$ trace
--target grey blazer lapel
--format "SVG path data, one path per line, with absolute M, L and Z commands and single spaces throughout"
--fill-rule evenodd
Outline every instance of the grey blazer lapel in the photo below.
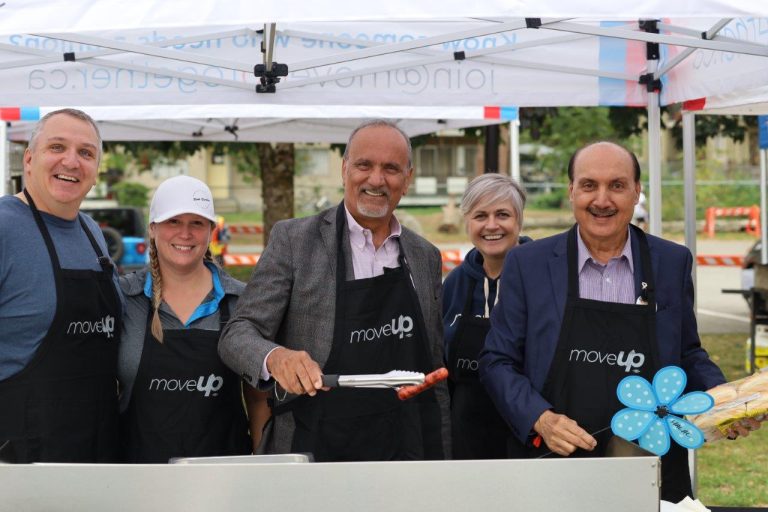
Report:
M 549 261 L 549 267 L 552 292 L 556 307 L 558 318 L 562 323 L 564 309 L 568 291 L 568 273 L 567 250 L 567 237 L 562 237 L 558 242 Z
M 413 283 L 420 301 L 422 309 L 426 306 L 426 297 L 430 288 L 429 275 L 429 258 L 427 254 L 424 254 L 419 246 L 411 237 L 412 235 L 404 230 L 400 238 L 402 246 L 408 265 L 412 271 Z
M 331 275 L 335 277 L 337 264 L 336 257 L 337 253 L 336 236 L 336 217 L 338 208 L 344 208 L 340 204 L 338 207 L 329 209 L 323 217 L 320 227 L 320 233 L 324 248 L 327 254 L 331 269 Z
M 435 261 L 430 252 L 416 239 L 414 234 L 404 229 L 400 238 L 407 264 L 410 268 L 419 307 L 421 311 L 427 331 L 428 347 L 431 352 L 434 341 L 432 330 L 435 322 L 440 322 L 434 316 L 437 312 L 436 308 L 431 307 L 434 301 L 434 287 L 433 278 L 434 270 L 432 270 Z

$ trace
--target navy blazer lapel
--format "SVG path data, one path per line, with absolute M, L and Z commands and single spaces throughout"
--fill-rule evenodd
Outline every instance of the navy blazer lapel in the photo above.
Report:
M 643 274 L 640 257 L 639 240 L 633 229 L 630 228 L 629 232 L 630 234 L 630 238 L 633 270 L 634 284 L 634 293 L 635 297 L 639 297 L 642 289 L 641 282 L 647 278 Z M 655 269 L 656 265 L 654 264 L 652 268 Z
M 659 269 L 661 268 L 660 255 L 656 245 L 653 241 L 649 235 L 648 237 L 649 251 L 651 255 L 651 262 L 656 291 L 656 301 L 658 305 L 659 276 Z
M 568 284 L 567 240 L 567 232 L 566 235 L 561 237 L 554 249 L 553 254 L 549 261 L 549 267 L 552 292 L 555 301 L 558 318 L 562 323 L 567 296 Z
M 643 275 L 640 257 L 639 239 L 633 230 L 630 229 L 632 257 L 633 259 L 633 270 L 635 290 L 635 296 L 639 297 L 642 289 L 641 282 L 647 280 L 647 277 Z M 656 284 L 656 290 L 658 290 L 658 286 L 660 263 L 660 256 L 655 244 L 652 236 L 646 234 L 646 238 L 648 242 L 649 251 L 651 256 L 651 269 L 653 273 L 653 279 Z

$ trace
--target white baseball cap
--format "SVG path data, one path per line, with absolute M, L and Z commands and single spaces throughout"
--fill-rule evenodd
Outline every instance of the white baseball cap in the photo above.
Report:
M 150 205 L 149 223 L 160 223 L 178 215 L 190 213 L 199 215 L 215 223 L 216 219 L 212 194 L 208 186 L 204 182 L 189 176 L 180 175 L 163 181 L 158 187 L 155 192 Z

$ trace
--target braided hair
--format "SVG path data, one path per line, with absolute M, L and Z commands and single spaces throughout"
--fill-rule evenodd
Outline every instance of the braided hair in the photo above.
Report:
M 152 279 L 152 307 L 154 311 L 151 323 L 151 333 L 161 344 L 163 341 L 163 331 L 159 312 L 159 308 L 162 301 L 162 275 L 159 261 L 157 253 L 157 247 L 154 238 L 150 238 L 150 251 L 149 255 L 150 261 L 150 272 Z

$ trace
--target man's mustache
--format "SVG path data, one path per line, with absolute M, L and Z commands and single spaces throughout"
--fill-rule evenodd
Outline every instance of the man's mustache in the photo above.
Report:
M 591 206 L 587 208 L 587 211 L 593 215 L 600 217 L 606 217 L 614 215 L 618 212 L 618 208 L 600 208 Z

